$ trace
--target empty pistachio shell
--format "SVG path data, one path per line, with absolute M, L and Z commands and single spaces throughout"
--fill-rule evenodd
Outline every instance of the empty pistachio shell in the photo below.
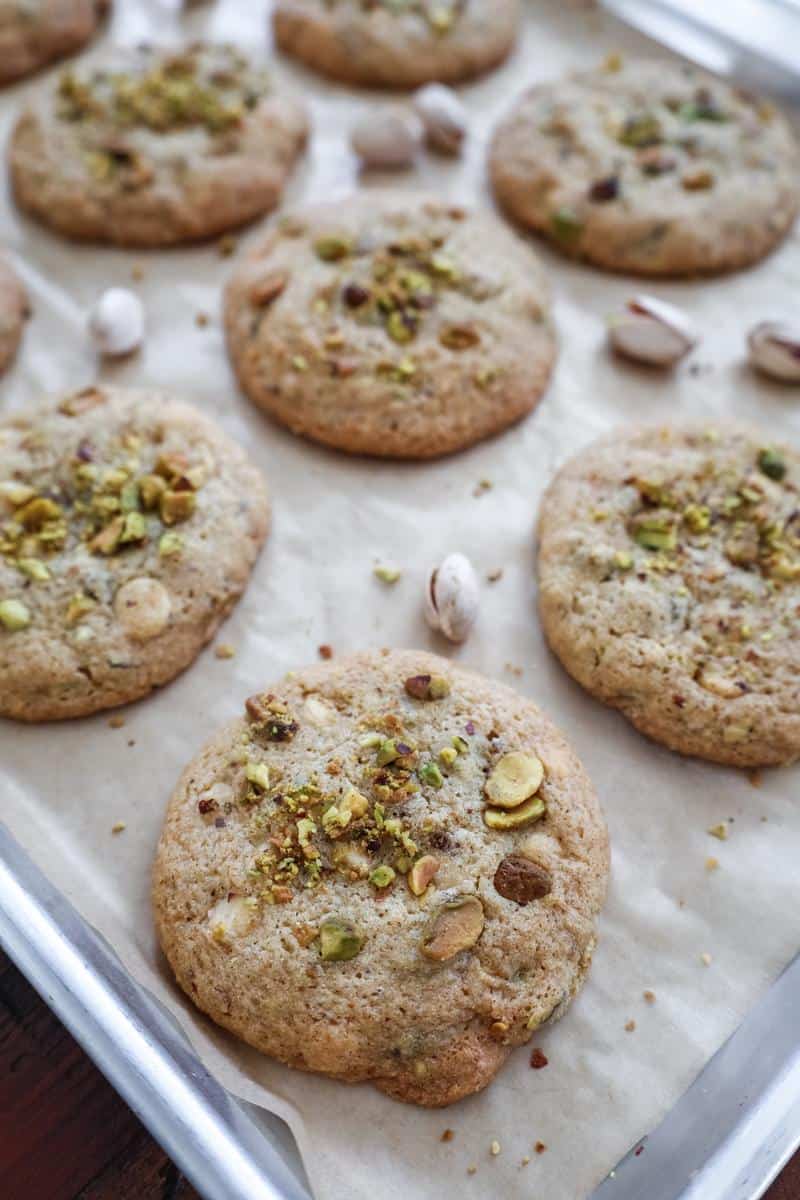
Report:
M 422 896 L 435 876 L 439 868 L 439 861 L 435 856 L 425 855 L 416 862 L 408 873 L 407 880 L 409 890 L 416 896 Z
M 509 809 L 517 807 L 537 791 L 544 777 L 544 767 L 536 755 L 513 751 L 503 756 L 497 763 L 486 781 L 485 792 L 487 799 L 493 806 Z
M 114 597 L 114 610 L 116 618 L 126 634 L 136 640 L 147 641 L 157 636 L 166 628 L 171 612 L 171 599 L 167 590 L 159 581 L 145 577 L 139 577 L 131 580 L 121 586 Z
M 759 370 L 773 378 L 786 382 L 800 383 L 800 325 L 794 325 L 784 322 L 765 321 L 755 326 L 748 335 L 748 347 L 750 362 Z
M 484 810 L 484 821 L 489 828 L 498 831 L 503 831 L 519 828 L 543 816 L 546 808 L 544 800 L 538 796 L 533 796 L 515 809 L 507 810 L 496 808 L 488 808 Z
M 494 887 L 500 895 L 522 906 L 535 899 L 539 899 L 547 895 L 552 889 L 552 877 L 546 869 L 522 855 L 513 854 L 505 857 L 498 866 L 494 876 Z
M 324 961 L 347 961 L 355 957 L 360 951 L 363 945 L 363 939 L 348 920 L 337 917 L 330 917 L 323 921 L 319 928 L 319 952 Z
M 427 141 L 432 148 L 446 154 L 455 155 L 459 153 L 467 128 L 467 111 L 457 94 L 450 87 L 437 83 L 432 83 L 423 87 L 414 95 L 413 102 L 415 110 L 423 124 Z
M 111 357 L 127 355 L 141 344 L 144 334 L 144 310 L 139 297 L 128 289 L 112 288 L 103 293 L 92 310 L 88 324 L 90 335 L 98 351 L 103 355 Z
M 476 896 L 458 895 L 443 904 L 431 921 L 423 938 L 421 949 L 423 955 L 435 961 L 447 961 L 462 950 L 471 948 L 478 940 L 484 928 L 484 913 L 482 904 Z
M 412 166 L 422 139 L 422 125 L 415 113 L 400 109 L 384 110 L 371 110 L 356 123 L 351 132 L 351 147 L 366 167 L 398 169 Z
M 477 577 L 470 560 L 460 553 L 449 554 L 432 572 L 427 583 L 425 597 L 425 615 L 429 625 L 440 632 L 451 641 L 458 643 L 465 640 L 472 628 L 478 615 L 479 594 Z
M 698 337 L 688 317 L 677 307 L 649 296 L 641 295 L 629 301 L 625 312 L 613 318 L 609 330 L 609 339 L 614 349 L 619 353 L 635 361 L 657 366 L 672 366 L 684 357 L 698 343 Z

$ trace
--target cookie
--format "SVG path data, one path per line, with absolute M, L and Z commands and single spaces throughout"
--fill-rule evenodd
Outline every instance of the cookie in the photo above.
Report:
M 0 85 L 6 84 L 31 73 L 56 60 L 76 52 L 92 38 L 109 7 L 109 0 L 0 0 Z
M 173 678 L 193 661 L 242 593 L 268 527 L 269 507 L 261 477 L 240 448 L 199 411 L 163 393 L 95 387 L 64 397 L 58 404 L 0 421 L 0 715 L 31 721 L 77 717 L 137 699 Z
M 198 44 L 176 53 L 144 47 L 71 68 L 22 114 L 13 131 L 9 155 L 14 194 L 20 207 L 67 237 L 135 247 L 156 247 L 211 237 L 262 215 L 278 203 L 287 177 L 308 135 L 304 107 L 272 89 L 267 74 L 231 47 Z
M 620 62 L 615 55 L 604 68 L 536 86 L 526 93 L 496 130 L 490 150 L 490 170 L 497 199 L 513 219 L 543 234 L 561 250 L 610 270 L 657 276 L 679 276 L 719 272 L 743 267 L 764 257 L 790 230 L 798 210 L 800 158 L 798 146 L 786 120 L 765 100 L 722 82 L 687 64 L 651 61 Z
M 619 710 L 641 731 L 678 752 L 743 767 L 788 763 L 800 756 L 800 505 L 800 456 L 795 448 L 775 444 L 771 433 L 734 425 L 686 425 L 624 429 L 591 445 L 563 468 L 544 496 L 539 523 L 539 603 L 547 641 L 571 675 L 591 693 Z
M 154 871 L 154 906 L 161 942 L 179 983 L 199 1008 L 249 1044 L 291 1066 L 352 1082 L 366 1080 L 398 1099 L 428 1106 L 442 1106 L 487 1086 L 510 1052 L 550 1017 L 560 1017 L 583 983 L 595 943 L 595 919 L 605 894 L 609 860 L 605 826 L 591 783 L 566 741 L 536 705 L 507 688 L 427 653 L 377 650 L 297 672 L 246 701 L 245 714 L 222 730 L 186 768 L 169 806 Z
M 472 215 L 460 207 L 414 194 L 366 193 L 292 215 L 279 222 L 237 268 L 226 291 L 225 322 L 229 352 L 243 389 L 251 399 L 295 432 L 349 452 L 397 458 L 430 458 L 463 448 L 508 426 L 533 408 L 546 388 L 557 351 L 549 310 L 549 291 L 537 258 L 518 238 L 489 216 Z
M 10 266 L 0 257 L 0 375 L 8 367 L 15 357 L 21 337 L 23 325 L 27 314 L 27 301 L 24 289 L 18 278 Z
M 513 47 L 519 23 L 519 0 L 449 0 L 445 4 L 427 0 L 278 0 L 272 20 L 277 47 L 324 75 L 347 82 L 379 87 L 413 88 L 432 81 L 457 82 L 482 74 L 502 62 Z

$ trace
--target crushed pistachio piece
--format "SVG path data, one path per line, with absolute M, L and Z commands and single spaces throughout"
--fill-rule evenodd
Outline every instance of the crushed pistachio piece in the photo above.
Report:
M 485 920 L 483 906 L 475 895 L 457 895 L 445 902 L 434 915 L 423 936 L 420 950 L 425 957 L 438 962 L 447 961 L 463 950 L 470 949 L 479 939 L 483 931 Z
M 183 491 L 166 490 L 160 497 L 159 508 L 161 519 L 166 525 L 171 525 L 188 520 L 196 509 L 197 498 L 194 492 L 189 490 Z
M 269 790 L 270 782 L 269 769 L 266 763 L 249 760 L 246 764 L 245 772 L 247 780 L 264 791 Z
M 408 695 L 420 700 L 439 700 L 447 697 L 450 692 L 450 683 L 444 676 L 421 674 L 405 679 L 404 688 Z
M 427 785 L 438 789 L 443 786 L 444 779 L 438 766 L 433 762 L 426 762 L 420 766 L 418 774 L 421 780 Z
M 571 244 L 577 242 L 583 231 L 583 222 L 573 210 L 562 206 L 551 215 L 551 227 L 555 236 L 564 244 Z
M 437 873 L 440 865 L 439 861 L 434 855 L 424 855 L 413 864 L 407 876 L 407 885 L 414 896 L 422 896 L 425 892 Z
M 388 585 L 396 584 L 401 577 L 402 573 L 400 569 L 391 565 L 378 564 L 373 569 L 373 574 L 382 582 Z
M 336 235 L 327 235 L 317 239 L 314 244 L 314 251 L 321 260 L 330 262 L 340 260 L 351 254 L 352 244 L 349 238 Z
M 514 809 L 508 810 L 497 808 L 487 808 L 484 812 L 484 821 L 489 828 L 498 831 L 503 831 L 518 828 L 541 818 L 546 810 L 545 801 L 539 796 L 535 795 Z
M 389 865 L 383 864 L 373 870 L 369 876 L 369 881 L 371 885 L 378 889 L 382 889 L 388 887 L 394 880 L 396 876 L 396 872 Z
M 0 623 L 9 633 L 18 632 L 27 628 L 31 622 L 30 610 L 23 602 L 15 599 L 10 598 L 0 601 Z
M 359 953 L 363 946 L 364 940 L 358 933 L 351 922 L 339 917 L 329 917 L 319 925 L 319 954 L 324 961 L 335 962 L 347 961 L 352 959 Z
M 708 829 L 708 833 L 719 840 L 727 840 L 728 836 L 728 827 L 726 823 L 721 822 L 714 825 Z
M 43 582 L 51 579 L 51 572 L 44 562 L 38 559 L 32 558 L 20 558 L 17 562 L 17 566 L 20 571 L 31 579 L 36 582 Z
M 780 453 L 773 448 L 763 448 L 758 455 L 758 466 L 762 473 L 774 480 L 779 481 L 783 479 L 786 473 L 786 464 Z
M 160 557 L 173 557 L 179 554 L 183 548 L 184 544 L 184 540 L 182 536 L 176 532 L 168 531 L 163 534 L 159 540 L 158 551 Z

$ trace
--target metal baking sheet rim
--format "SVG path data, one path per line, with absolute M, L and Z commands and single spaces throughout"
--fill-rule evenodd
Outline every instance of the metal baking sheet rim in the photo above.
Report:
M 206 1200 L 309 1200 L 310 1194 L 298 1154 L 284 1123 L 269 1114 L 250 1115 L 250 1106 L 233 1098 L 205 1069 L 171 1016 L 123 970 L 113 951 L 44 877 L 0 822 L 0 944 L 19 967 Z M 785 970 L 653 1133 L 637 1143 L 593 1193 L 593 1200 L 758 1200 L 800 1144 L 800 1041 L 797 1014 L 800 1010 L 800 954 Z

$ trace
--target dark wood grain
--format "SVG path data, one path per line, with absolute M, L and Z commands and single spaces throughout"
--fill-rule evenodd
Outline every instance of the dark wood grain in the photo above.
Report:
M 12 1200 L 201 1200 L 197 1194 L 8 959 L 0 953 L 0 1196 Z M 800 1200 L 800 1159 L 798 1155 L 767 1194 L 767 1200 Z

